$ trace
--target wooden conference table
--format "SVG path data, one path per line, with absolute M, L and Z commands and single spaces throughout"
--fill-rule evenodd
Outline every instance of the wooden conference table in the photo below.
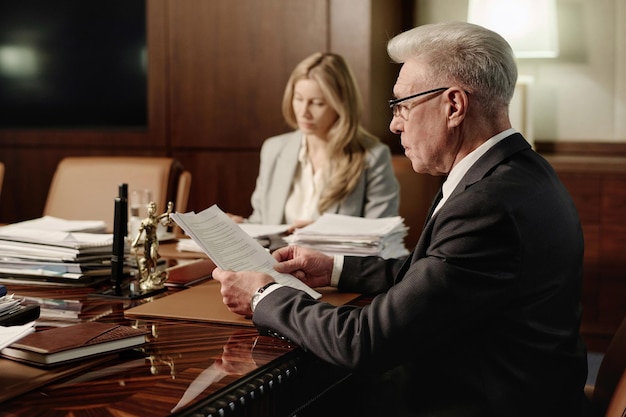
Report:
M 82 300 L 85 306 L 93 307 L 81 319 L 125 324 L 148 330 L 149 342 L 140 348 L 113 355 L 45 370 L 0 358 L 0 416 L 73 416 L 161 416 L 176 415 L 211 416 L 272 416 L 345 415 L 351 401 L 337 403 L 337 398 L 347 396 L 352 376 L 346 371 L 322 362 L 299 348 L 280 339 L 259 335 L 254 327 L 168 319 L 124 318 L 125 309 L 176 293 L 173 288 L 152 298 L 137 300 L 92 298 L 93 288 L 60 287 L 6 284 L 9 291 L 21 296 Z M 161 253 L 175 257 L 176 251 L 170 245 L 162 245 Z

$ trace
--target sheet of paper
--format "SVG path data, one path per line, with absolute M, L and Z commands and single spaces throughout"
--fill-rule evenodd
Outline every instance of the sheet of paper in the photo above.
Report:
M 321 217 L 311 224 L 296 230 L 295 234 L 302 235 L 345 236 L 362 239 L 373 239 L 381 237 L 403 228 L 403 219 L 399 216 L 384 218 L 366 218 L 328 213 L 324 213 Z
M 27 335 L 35 331 L 35 322 L 31 322 L 23 325 L 11 326 L 8 327 L 0 326 L 0 350 Z
M 109 234 L 74 232 L 43 230 L 16 227 L 10 225 L 8 226 L 0 227 L 0 239 L 10 241 L 41 244 L 78 249 L 111 246 L 113 241 L 113 235 Z
M 103 232 L 106 228 L 106 222 L 99 220 L 71 220 L 63 219 L 51 216 L 43 216 L 43 217 L 11 224 L 10 226 L 16 228 L 22 228 L 51 231 L 68 232 Z
M 306 285 L 292 275 L 279 273 L 272 268 L 276 261 L 267 250 L 266 250 L 222 211 L 216 204 L 199 213 L 175 213 L 170 216 L 203 250 L 216 265 L 222 269 L 237 271 L 256 271 L 266 273 L 272 276 L 278 283 L 296 288 L 304 291 L 316 299 L 320 298 L 321 294 Z

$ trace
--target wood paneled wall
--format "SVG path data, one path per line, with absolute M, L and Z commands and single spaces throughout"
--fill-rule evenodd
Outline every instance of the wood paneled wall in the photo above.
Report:
M 626 156 L 599 156 L 557 155 L 547 157 L 572 196 L 581 220 L 585 241 L 585 248 L 582 309 L 583 313 L 582 330 L 588 348 L 593 351 L 605 351 L 618 326 L 626 315 L 626 204 Z
M 216 203 L 225 210 L 245 215 L 251 212 L 249 200 L 255 184 L 260 146 L 267 137 L 289 130 L 282 118 L 280 105 L 285 84 L 292 69 L 302 58 L 316 51 L 331 51 L 344 54 L 353 68 L 363 95 L 366 111 L 364 117 L 367 127 L 397 150 L 397 139 L 388 132 L 389 110 L 386 106 L 398 69 L 386 56 L 385 44 L 389 37 L 403 30 L 408 16 L 412 16 L 412 2 L 404 0 L 228 0 L 147 0 L 148 20 L 148 127 L 144 130 L 0 130 L 0 159 L 6 164 L 6 174 L 0 202 L 0 222 L 12 222 L 41 216 L 53 170 L 62 157 L 73 155 L 163 155 L 178 158 L 194 177 L 188 209 L 197 211 Z

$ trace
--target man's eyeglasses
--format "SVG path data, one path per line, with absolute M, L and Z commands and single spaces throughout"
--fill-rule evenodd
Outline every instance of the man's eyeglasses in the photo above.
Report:
M 389 100 L 389 106 L 391 109 L 394 117 L 400 117 L 404 119 L 404 120 L 408 120 L 408 117 L 410 109 L 406 104 L 400 104 L 408 100 L 416 98 L 420 96 L 442 91 L 446 90 L 450 87 L 442 87 L 411 95 L 407 97 Z

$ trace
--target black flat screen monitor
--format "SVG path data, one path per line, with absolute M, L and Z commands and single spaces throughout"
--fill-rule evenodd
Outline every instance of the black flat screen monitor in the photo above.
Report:
M 147 79 L 146 0 L 31 0 L 9 1 L 1 0 L 0 5 L 0 129 L 13 128 L 145 128 L 147 124 Z

